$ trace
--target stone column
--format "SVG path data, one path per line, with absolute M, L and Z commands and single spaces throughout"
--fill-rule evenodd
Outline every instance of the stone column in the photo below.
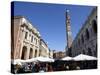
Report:
M 30 46 L 28 44 L 27 48 L 27 52 L 25 56 L 25 59 L 29 59 L 30 50 Z
M 21 46 L 19 54 L 20 52 L 19 57 L 21 59 L 23 47 L 23 43 L 21 43 Z
M 37 49 L 37 57 L 39 57 L 39 49 Z
M 34 46 L 32 47 L 33 51 L 33 57 L 35 57 L 35 50 Z
M 24 29 L 26 28 L 22 28 L 21 39 L 20 38 L 21 44 L 21 46 L 19 52 L 20 50 L 19 54 L 20 53 L 19 55 L 20 59 L 21 59 L 23 47 L 24 46 L 23 42 L 25 35 L 25 30 Z

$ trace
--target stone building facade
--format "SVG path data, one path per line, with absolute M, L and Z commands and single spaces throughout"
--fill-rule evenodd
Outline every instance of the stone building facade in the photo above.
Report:
M 46 43 L 43 39 L 40 39 L 40 56 L 47 57 L 49 57 L 49 49 Z
M 54 52 L 53 54 L 53 58 L 56 59 L 60 59 L 65 57 L 66 55 L 66 53 L 61 51 L 57 51 L 59 52 Z
M 40 49 L 41 36 L 38 30 L 34 27 L 33 27 L 31 23 L 22 16 L 14 16 L 16 17 L 12 17 L 11 22 L 12 23 L 11 26 L 11 49 L 12 47 L 11 52 L 11 58 L 14 59 L 23 59 L 24 60 L 29 59 L 35 57 L 37 57 L 41 55 L 40 52 L 41 52 Z
M 71 48 L 71 55 L 69 56 L 73 56 L 73 57 L 77 55 L 82 53 L 83 54 L 84 54 L 97 57 L 97 7 L 93 8 L 93 9 L 90 14 L 87 18 L 87 19 L 84 24 L 82 28 L 80 30 L 76 37 L 73 41 Z
M 55 53 L 52 52 L 54 51 L 49 49 L 49 58 L 53 58 L 53 54 Z

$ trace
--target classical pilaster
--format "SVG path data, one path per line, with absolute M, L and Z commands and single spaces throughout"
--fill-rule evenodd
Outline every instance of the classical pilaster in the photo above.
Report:
M 23 41 L 25 36 L 25 28 L 21 28 L 22 33 L 21 34 L 21 41 L 20 39 L 21 43 L 21 46 L 19 54 L 20 52 L 19 56 L 21 60 L 22 52 L 24 45 Z
M 28 44 L 27 48 L 26 52 L 27 50 L 25 57 L 25 59 L 29 59 L 30 50 L 30 46 Z

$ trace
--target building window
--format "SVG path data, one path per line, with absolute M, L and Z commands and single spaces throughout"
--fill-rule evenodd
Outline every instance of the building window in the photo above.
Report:
M 38 39 L 34 38 L 35 43 L 37 46 L 37 40 Z
M 37 38 L 36 40 L 36 46 L 37 44 Z
M 80 39 L 78 39 L 78 44 L 80 47 Z
M 28 33 L 27 31 L 25 34 L 25 39 L 27 39 Z
M 87 28 L 86 31 L 86 38 L 89 39 L 89 32 Z
M 31 38 L 31 42 L 33 42 L 33 35 Z
M 96 18 L 97 20 L 97 15 Z
M 93 30 L 96 34 L 97 32 L 97 24 L 96 20 L 93 20 L 92 23 Z
M 91 48 L 88 48 L 88 55 L 92 56 L 92 53 Z
M 85 50 L 84 49 L 82 53 L 85 54 Z
M 81 39 L 83 44 L 84 42 L 84 38 L 82 34 Z
M 98 57 L 97 56 L 97 43 L 94 51 L 94 56 Z

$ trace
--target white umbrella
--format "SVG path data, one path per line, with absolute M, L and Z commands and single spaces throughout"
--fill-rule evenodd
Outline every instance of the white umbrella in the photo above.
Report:
M 22 62 L 32 62 L 37 61 L 36 58 L 33 58 L 25 60 Z
M 72 59 L 76 61 L 83 60 L 97 60 L 97 58 L 92 56 L 81 54 L 77 56 Z
M 36 61 L 37 60 L 41 62 L 54 62 L 54 59 L 48 58 L 49 57 L 45 57 L 39 56 L 41 57 L 36 57 Z
M 10 61 L 12 62 L 11 63 L 15 65 L 17 64 L 22 65 L 21 61 L 22 62 L 24 61 L 20 59 L 14 59 Z
M 63 58 L 60 60 L 64 60 L 68 61 L 73 60 L 73 58 L 68 56 Z
M 56 61 L 52 58 L 48 58 L 47 56 L 48 62 L 53 62 Z

